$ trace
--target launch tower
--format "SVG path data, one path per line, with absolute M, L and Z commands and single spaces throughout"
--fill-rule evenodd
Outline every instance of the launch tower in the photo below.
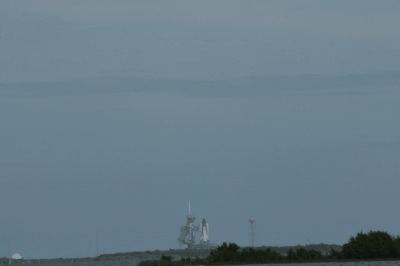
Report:
M 210 243 L 209 230 L 209 226 L 205 218 L 201 221 L 200 226 L 193 226 L 195 217 L 190 211 L 190 200 L 189 203 L 189 212 L 186 217 L 187 221 L 185 226 L 181 226 L 180 235 L 178 239 L 178 244 L 179 242 L 180 248 L 183 244 L 187 244 L 188 249 L 207 249 L 216 248 L 216 245 Z M 198 232 L 201 231 L 200 242 L 199 244 L 195 244 L 195 232 Z
M 195 231 L 199 232 L 199 226 L 194 226 L 193 224 L 195 219 L 194 215 L 190 213 L 190 200 L 189 202 L 189 212 L 187 216 L 186 217 L 187 221 L 185 226 L 181 226 L 180 235 L 178 239 L 178 241 L 180 245 L 184 244 L 188 244 L 188 249 L 192 249 L 193 245 L 195 245 Z

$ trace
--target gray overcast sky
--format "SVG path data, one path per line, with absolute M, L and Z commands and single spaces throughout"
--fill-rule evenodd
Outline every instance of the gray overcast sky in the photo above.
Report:
M 103 253 L 176 248 L 180 225 L 184 225 L 189 199 L 198 224 L 205 217 L 209 223 L 211 242 L 233 241 L 240 245 L 248 245 L 248 219 L 252 214 L 257 219 L 258 245 L 292 245 L 312 243 L 344 244 L 359 231 L 381 230 L 400 235 L 400 216 L 396 210 L 399 202 L 400 114 L 400 1 L 158 1 L 27 1 L 0 1 L 0 242 L 0 256 L 8 256 L 8 239 L 11 239 L 11 252 L 34 258 L 86 256 L 95 256 L 95 230 L 99 235 L 99 250 Z

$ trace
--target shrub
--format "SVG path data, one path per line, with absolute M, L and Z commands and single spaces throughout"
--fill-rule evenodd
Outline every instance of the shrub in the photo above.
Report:
M 295 255 L 296 253 L 296 259 L 299 260 L 307 260 L 309 259 L 309 255 L 307 250 L 305 248 L 301 247 L 301 248 L 296 249 Z
M 205 262 L 205 260 L 200 258 L 196 255 L 195 259 L 194 260 L 195 263 L 201 263 Z
M 331 254 L 327 257 L 334 259 L 343 259 L 345 258 L 342 252 L 335 251 L 332 247 L 330 253 Z
M 308 250 L 308 255 L 309 259 L 321 259 L 322 257 L 322 253 L 319 251 L 311 249 L 312 250 Z
M 279 253 L 275 251 L 270 249 L 271 248 L 267 248 L 265 251 L 266 256 L 267 260 L 277 260 L 282 259 L 282 255 Z
M 397 236 L 395 239 L 393 236 L 393 241 L 394 251 L 396 255 L 397 259 L 398 258 L 400 257 L 400 236 Z
M 231 243 L 227 244 L 227 242 L 223 242 L 221 246 L 217 246 L 217 248 L 211 251 L 209 256 L 211 261 L 215 262 L 232 261 L 237 261 L 239 256 L 239 255 L 238 251 L 240 247 L 236 244 L 235 243 Z
M 192 258 L 188 257 L 186 259 L 182 257 L 181 260 L 181 262 L 186 263 L 191 263 L 191 259 Z
M 164 261 L 170 261 L 168 262 L 172 261 L 173 257 L 170 255 L 168 256 L 162 255 L 161 260 Z
M 294 252 L 292 248 L 290 248 L 287 252 L 287 259 L 290 260 L 296 260 L 297 258 L 296 253 Z
M 362 233 L 362 230 L 355 238 L 353 237 L 350 238 L 348 243 L 343 245 L 342 252 L 345 258 L 354 259 L 364 259 L 387 258 L 393 258 L 399 256 L 398 251 L 396 248 L 396 243 L 392 237 L 386 232 L 378 231 L 375 232 L 371 231 L 367 234 Z

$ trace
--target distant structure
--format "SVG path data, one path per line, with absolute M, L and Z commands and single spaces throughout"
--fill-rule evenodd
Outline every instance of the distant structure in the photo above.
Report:
M 11 264 L 11 256 L 10 253 L 11 255 L 10 250 L 10 244 L 11 238 L 9 238 L 9 257 L 8 255 L 9 259 L 9 264 Z
M 178 241 L 181 250 L 183 244 L 187 244 L 187 249 L 207 249 L 216 248 L 216 245 L 210 243 L 209 230 L 209 226 L 205 219 L 203 219 L 199 226 L 194 226 L 195 217 L 190 211 L 190 200 L 189 203 L 189 212 L 186 217 L 187 221 L 185 226 L 181 226 L 180 231 L 180 235 Z M 195 243 L 195 232 L 199 232 L 201 229 L 200 243 L 198 244 Z
M 210 240 L 209 235 L 209 228 L 208 223 L 207 223 L 205 218 L 203 218 L 202 223 L 200 225 L 201 231 L 200 244 L 206 245 L 209 244 Z
M 254 217 L 252 215 L 249 220 L 250 224 L 249 233 L 250 245 L 253 247 L 255 247 L 256 241 L 256 221 Z
M 195 216 L 190 213 L 190 200 L 189 202 L 189 212 L 186 217 L 187 221 L 185 226 L 181 226 L 180 235 L 178 239 L 180 245 L 185 244 L 187 244 L 189 249 L 193 249 L 192 248 L 195 243 L 195 231 L 199 231 L 199 227 L 193 225 L 194 219 L 195 221 Z
M 17 253 L 13 255 L 12 258 L 12 259 L 17 260 L 22 259 L 22 256 L 19 254 Z

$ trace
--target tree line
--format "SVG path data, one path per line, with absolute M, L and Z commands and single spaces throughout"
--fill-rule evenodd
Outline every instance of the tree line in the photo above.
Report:
M 300 247 L 295 250 L 291 248 L 288 250 L 286 256 L 269 248 L 264 249 L 244 248 L 240 251 L 240 247 L 235 243 L 230 243 L 224 242 L 215 249 L 211 250 L 210 254 L 205 258 L 183 258 L 179 261 L 172 261 L 172 256 L 162 256 L 161 261 L 142 261 L 138 266 L 173 265 L 185 265 L 189 264 L 193 265 L 232 264 L 245 264 L 260 263 L 297 261 L 302 262 L 308 261 L 309 262 L 316 261 L 320 262 L 325 261 L 373 260 L 376 259 L 400 259 L 400 236 L 395 237 L 390 235 L 386 232 L 380 231 L 370 231 L 364 234 L 361 230 L 355 237 L 350 237 L 348 243 L 344 244 L 341 251 L 337 251 L 332 248 L 329 253 L 324 255 L 319 251 L 312 249 L 307 249 Z

